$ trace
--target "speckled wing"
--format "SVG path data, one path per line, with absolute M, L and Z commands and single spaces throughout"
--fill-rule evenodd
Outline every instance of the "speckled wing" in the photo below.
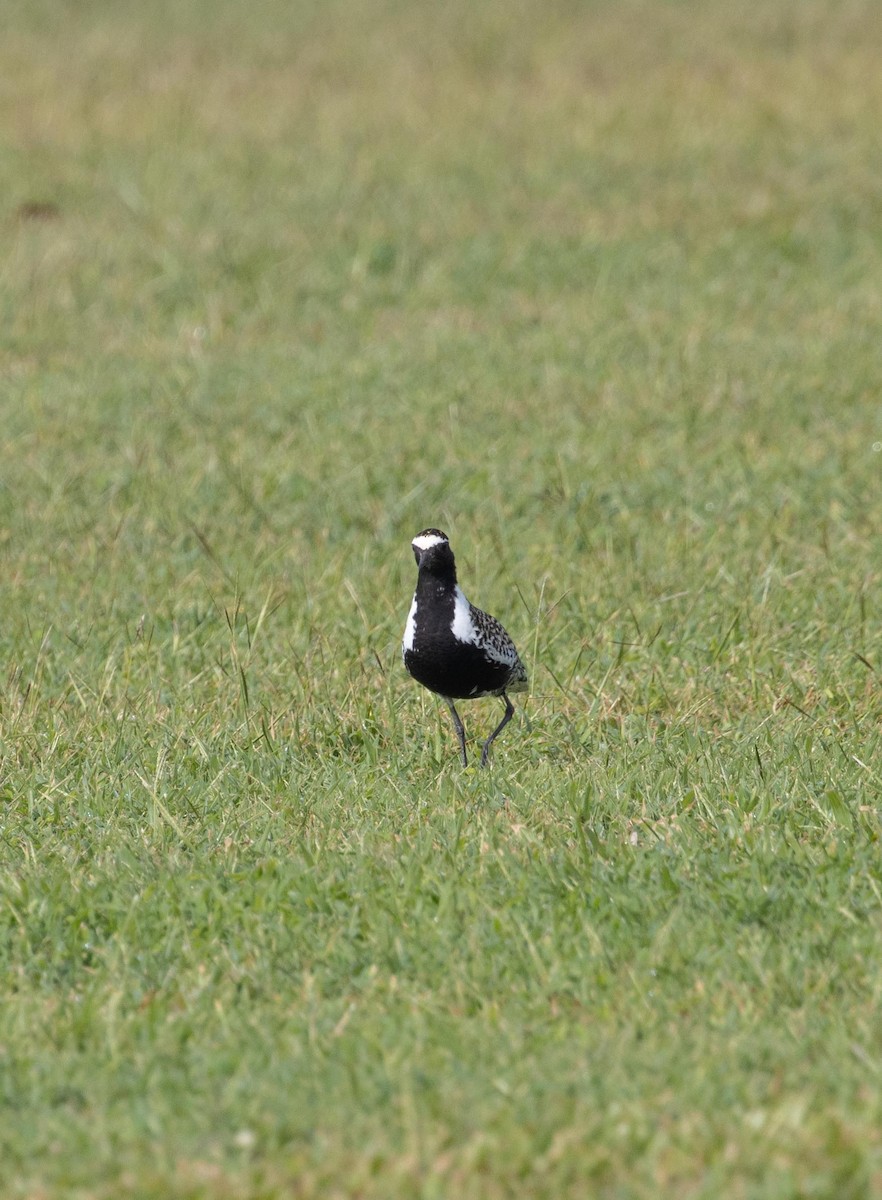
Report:
M 502 625 L 496 618 L 470 604 L 470 613 L 478 639 L 478 643 L 488 660 L 510 669 L 510 674 L 506 689 L 514 692 L 523 691 L 527 686 L 527 673 L 512 640 Z

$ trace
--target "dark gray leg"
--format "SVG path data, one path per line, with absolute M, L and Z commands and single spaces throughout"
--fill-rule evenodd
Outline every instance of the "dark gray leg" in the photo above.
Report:
M 465 768 L 468 764 L 467 759 L 465 733 L 463 725 L 451 699 L 445 698 L 450 710 L 459 740 L 463 765 Z
M 500 723 L 487 739 L 483 746 L 481 760 L 481 766 L 483 767 L 487 764 L 490 746 L 494 740 L 511 719 L 514 714 L 514 707 L 511 702 L 506 693 L 502 692 L 501 697 L 505 703 L 506 707 L 505 713 Z

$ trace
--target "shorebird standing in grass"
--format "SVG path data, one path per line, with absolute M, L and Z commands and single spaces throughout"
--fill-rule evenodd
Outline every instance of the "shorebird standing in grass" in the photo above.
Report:
M 457 582 L 455 562 L 447 534 L 430 527 L 413 538 L 412 546 L 418 567 L 417 585 L 405 629 L 402 648 L 405 667 L 414 679 L 443 698 L 449 706 L 459 740 L 463 765 L 467 766 L 465 731 L 453 700 L 500 695 L 506 706 L 504 717 L 483 744 L 481 766 L 486 766 L 491 744 L 513 716 L 514 708 L 506 693 L 526 690 L 527 672 L 508 633 L 495 618 L 470 604 Z

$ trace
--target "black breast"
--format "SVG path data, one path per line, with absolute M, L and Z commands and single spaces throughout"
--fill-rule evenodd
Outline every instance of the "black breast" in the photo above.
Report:
M 413 649 L 405 651 L 404 664 L 414 679 L 433 692 L 452 699 L 470 698 L 499 692 L 505 688 L 511 675 L 510 667 L 488 659 L 481 648 L 456 640 L 448 627 L 446 636 L 417 636 Z

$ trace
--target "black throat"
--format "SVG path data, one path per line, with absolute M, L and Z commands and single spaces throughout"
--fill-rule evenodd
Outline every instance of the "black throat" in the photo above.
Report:
M 452 603 L 457 584 L 456 572 L 452 567 L 449 571 L 426 570 L 421 566 L 418 575 L 415 591 L 415 596 L 418 605 L 423 604 L 432 605 L 448 599 Z
M 418 573 L 416 592 L 418 599 L 421 595 L 427 598 L 454 592 L 457 584 L 455 559 L 448 543 L 445 541 L 417 553 Z

